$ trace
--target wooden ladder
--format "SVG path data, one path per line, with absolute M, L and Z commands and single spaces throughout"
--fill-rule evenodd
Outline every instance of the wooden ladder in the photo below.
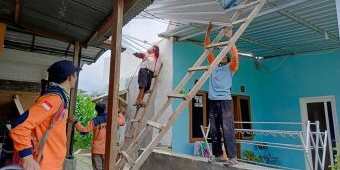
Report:
M 142 125 L 143 119 L 147 112 L 149 107 L 148 107 L 151 100 L 153 96 L 156 89 L 157 89 L 158 81 L 160 76 L 159 76 L 163 66 L 163 64 L 162 62 L 160 66 L 158 69 L 154 74 L 154 75 L 150 89 L 146 92 L 147 96 L 146 102 L 146 106 L 142 108 L 140 107 L 136 107 L 136 109 L 133 115 L 132 119 L 129 120 L 127 125 L 127 129 L 126 131 L 124 140 L 120 148 L 120 153 L 123 151 L 127 150 L 132 141 L 137 137 L 141 129 Z M 118 154 L 118 158 L 119 158 L 124 155 L 121 154 Z M 141 109 L 142 110 L 143 110 L 141 114 L 139 114 Z
M 168 94 L 168 99 L 157 113 L 153 117 L 152 119 L 147 121 L 146 125 L 136 138 L 133 140 L 127 149 L 121 152 L 121 154 L 124 158 L 119 159 L 116 164 L 116 167 L 120 168 L 124 166 L 124 169 L 129 169 L 138 170 L 142 165 L 162 138 L 166 133 L 181 113 L 185 107 L 187 107 L 192 98 L 193 98 L 212 73 L 212 72 L 218 65 L 230 50 L 232 44 L 235 44 L 236 42 L 264 5 L 267 0 L 246 0 L 243 4 L 227 10 L 230 11 L 235 11 L 231 18 L 231 26 L 240 25 L 234 35 L 226 42 L 219 42 L 224 35 L 224 31 L 225 27 L 224 26 L 212 42 L 211 45 L 207 46 L 203 53 L 193 66 L 192 68 L 189 68 L 187 73 L 174 90 Z M 180 99 L 182 100 L 165 124 L 158 123 L 158 121 L 165 111 L 171 104 L 174 99 Z M 146 148 L 140 154 L 136 160 L 132 155 L 138 153 L 140 144 L 148 133 L 152 133 L 154 128 L 159 130 L 158 131 Z M 193 74 L 198 71 L 204 72 L 193 87 L 187 94 L 180 94 L 180 90 L 188 83 Z M 217 47 L 224 47 L 213 62 L 207 66 L 200 66 L 206 59 L 211 49 Z M 249 13 L 246 17 L 239 19 L 239 18 L 247 9 Z

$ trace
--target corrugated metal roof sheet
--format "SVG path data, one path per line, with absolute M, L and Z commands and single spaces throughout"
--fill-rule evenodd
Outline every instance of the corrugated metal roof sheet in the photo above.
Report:
M 282 0 L 270 0 L 265 6 L 243 34 L 238 41 L 237 45 L 240 51 L 245 51 L 253 53 L 257 56 L 272 57 L 300 53 L 333 49 L 340 49 L 339 36 L 339 31 L 335 4 L 334 0 Z M 196 4 L 211 3 L 213 0 L 203 0 L 191 1 L 191 4 L 187 6 L 188 13 L 188 17 L 183 19 L 174 20 L 178 17 L 183 17 L 184 11 L 179 8 L 177 12 L 176 6 L 185 5 L 181 2 L 173 0 L 166 3 L 162 1 L 157 4 L 151 6 L 148 12 L 163 13 L 159 17 L 181 22 L 186 21 L 183 26 L 173 29 L 161 34 L 163 37 L 170 36 L 177 37 L 177 40 L 189 40 L 202 43 L 204 36 L 204 30 L 196 25 L 198 23 L 207 23 L 206 20 L 210 16 L 204 17 L 198 22 L 194 19 L 190 21 L 190 12 L 193 16 L 197 12 L 194 7 Z M 165 6 L 172 6 L 173 10 L 172 13 L 162 8 Z M 215 33 L 212 37 L 216 36 L 216 31 Z M 225 16 L 227 14 L 220 14 Z M 191 36 L 196 34 L 198 36 Z
M 53 55 L 64 57 L 73 57 L 73 45 L 60 41 L 43 37 L 32 35 L 14 31 L 8 30 L 7 29 L 5 37 L 5 48 L 16 49 L 16 50 L 27 51 L 44 54 Z M 105 50 L 100 48 L 90 47 L 82 48 L 81 55 L 81 60 L 87 63 L 90 63 L 96 60 Z
M 85 0 L 54 0 L 50 1 L 42 0 L 6 0 L 0 2 L 0 22 L 8 23 L 8 28 L 6 32 L 5 43 L 5 48 L 13 48 L 19 50 L 30 51 L 55 55 L 73 55 L 72 49 L 69 44 L 78 40 L 83 47 L 88 46 L 88 41 L 98 30 L 101 25 L 106 22 L 112 22 L 107 18 L 112 14 L 113 4 L 113 0 L 97 0 L 93 1 Z M 100 44 L 106 39 L 111 36 L 111 27 L 107 32 L 99 37 L 95 37 L 95 43 L 89 44 L 94 47 L 82 48 L 83 59 L 87 62 L 94 62 L 107 47 Z M 126 24 L 154 1 L 152 0 L 125 0 L 125 4 L 133 4 L 124 9 L 124 19 L 123 24 Z M 20 8 L 17 12 L 16 7 Z M 17 16 L 18 20 L 14 20 Z

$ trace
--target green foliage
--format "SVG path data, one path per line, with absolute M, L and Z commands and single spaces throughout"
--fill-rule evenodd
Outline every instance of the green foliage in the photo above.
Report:
M 335 165 L 331 166 L 332 170 L 340 170 L 340 154 L 337 154 L 335 157 L 334 164 Z
M 333 166 L 328 166 L 332 168 L 332 170 L 340 170 L 340 143 L 337 143 L 336 148 L 333 148 L 333 150 L 334 150 L 338 153 L 335 155 L 334 164 Z
M 94 107 L 95 105 L 91 100 L 90 96 L 86 94 L 79 94 L 78 92 L 76 103 L 76 116 L 81 124 L 85 126 L 89 123 L 96 114 L 95 111 Z M 93 133 L 90 133 L 86 135 L 82 135 L 78 132 L 75 129 L 73 145 L 74 149 L 72 150 L 76 151 L 79 149 L 90 149 L 91 147 L 91 145 Z
M 261 158 L 259 157 L 253 152 L 249 150 L 245 150 L 244 153 L 244 159 L 248 161 L 257 162 L 261 162 Z

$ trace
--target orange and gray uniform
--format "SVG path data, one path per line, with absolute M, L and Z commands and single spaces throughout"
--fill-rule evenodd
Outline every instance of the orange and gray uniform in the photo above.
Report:
M 105 148 L 106 130 L 107 118 L 106 113 L 101 113 L 94 117 L 86 127 L 82 126 L 78 121 L 75 126 L 77 130 L 77 131 L 85 133 L 90 132 L 94 132 L 92 143 L 92 153 L 95 154 L 105 154 Z
M 32 154 L 35 159 L 37 158 L 39 151 L 33 153 L 33 149 L 39 140 L 40 141 L 43 135 L 49 127 L 54 116 L 60 108 L 62 111 L 61 116 L 58 118 L 50 132 L 45 144 L 40 163 L 40 168 L 43 170 L 61 170 L 62 168 L 67 149 L 66 148 L 66 126 L 68 114 L 67 109 L 63 108 L 64 104 L 62 98 L 57 94 L 49 93 L 51 94 L 46 94 L 40 97 L 32 107 L 26 112 L 15 122 L 15 126 L 10 132 L 10 137 L 13 139 L 15 150 L 18 151 L 21 158 L 25 157 Z
M 82 133 L 94 132 L 92 143 L 92 154 L 105 154 L 105 149 L 106 133 L 107 117 L 106 113 L 100 113 L 90 121 L 90 122 L 86 127 L 82 126 L 78 121 L 75 126 L 77 130 L 78 131 Z M 125 121 L 121 114 L 118 115 L 117 123 L 121 126 L 125 124 Z

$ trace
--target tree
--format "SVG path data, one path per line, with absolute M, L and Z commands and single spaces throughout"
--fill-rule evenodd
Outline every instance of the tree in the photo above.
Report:
M 86 94 L 82 93 L 78 93 L 76 101 L 76 116 L 81 124 L 86 125 L 90 122 L 95 115 L 96 115 L 94 107 L 95 105 L 91 100 L 90 96 Z M 93 133 L 90 133 L 86 135 L 83 135 L 78 132 L 75 132 L 74 135 L 74 151 L 76 151 L 79 149 L 90 149 L 93 135 Z

